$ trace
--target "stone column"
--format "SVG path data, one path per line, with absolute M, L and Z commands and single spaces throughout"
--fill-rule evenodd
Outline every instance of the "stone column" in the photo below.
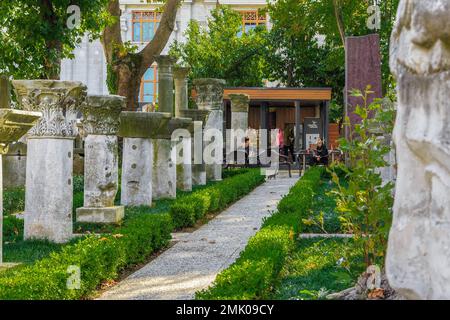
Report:
M 103 223 L 118 223 L 124 218 L 124 206 L 115 206 L 114 203 L 118 188 L 119 179 L 118 172 L 118 141 L 117 134 L 119 127 L 119 117 L 122 110 L 126 108 L 126 98 L 119 96 L 88 96 L 86 105 L 82 108 L 83 116 L 83 130 L 86 135 L 85 144 L 84 197 L 84 207 L 76 209 L 77 218 L 77 222 Z
M 243 137 L 247 137 L 248 125 L 249 96 L 245 94 L 230 94 L 229 96 L 231 103 L 231 135 L 228 137 L 227 135 L 227 154 L 229 157 L 231 152 L 232 157 L 231 162 L 233 162 L 244 164 L 245 162 L 244 156 L 245 152 Z M 234 151 L 238 151 L 237 157 L 235 160 Z
M 172 115 L 168 113 L 132 112 L 121 112 L 119 136 L 124 137 L 123 150 L 121 192 L 121 204 L 128 206 L 151 206 L 153 191 L 152 181 L 154 162 L 159 160 L 154 155 L 153 140 L 163 128 L 167 127 Z
M 158 90 L 158 102 L 159 112 L 170 113 L 173 117 L 174 113 L 174 85 L 173 70 L 173 66 L 176 61 L 176 59 L 170 56 L 166 55 L 155 56 L 155 60 L 158 65 L 158 77 L 159 81 Z
M 41 113 L 8 109 L 1 108 L 0 111 L 0 267 L 3 267 L 3 242 L 3 186 L 2 163 L 2 157 L 8 150 L 8 146 L 13 142 L 19 140 L 22 136 L 26 134 L 28 130 L 32 128 L 42 115 Z
M 193 81 L 197 94 L 197 105 L 200 110 L 205 110 L 210 111 L 209 115 L 206 121 L 204 130 L 206 135 L 204 147 L 207 148 L 212 143 L 218 144 L 218 142 L 209 137 L 208 130 L 214 129 L 222 134 L 221 138 L 223 142 L 223 95 L 225 81 L 220 79 L 197 79 Z M 218 181 L 222 180 L 223 148 L 216 148 L 215 150 L 218 154 L 212 153 L 215 159 L 212 163 L 206 158 L 206 167 L 207 179 L 213 181 Z
M 192 185 L 206 185 L 206 168 L 203 159 L 203 128 L 205 124 L 207 118 L 209 114 L 209 110 L 187 109 L 185 110 L 181 110 L 181 116 L 183 117 L 192 119 L 192 124 L 193 132 L 191 132 L 192 136 L 192 149 L 191 153 L 192 159 Z
M 177 159 L 176 175 L 177 177 L 177 188 L 184 191 L 192 191 L 192 163 L 191 154 L 193 129 L 194 124 L 192 124 L 190 130 L 191 136 L 185 137 L 181 141 L 177 143 L 177 151 L 176 149 Z M 188 109 L 188 81 L 187 77 L 191 69 L 187 67 L 174 67 L 173 71 L 174 73 L 175 95 L 175 117 L 184 117 L 183 111 Z
M 418 1 L 401 0 L 399 6 L 397 20 L 392 33 L 390 63 L 392 72 L 396 76 L 398 95 L 397 118 L 393 135 L 396 148 L 398 171 L 396 184 L 393 223 L 390 231 L 386 261 L 386 273 L 391 286 L 403 296 L 410 299 L 439 300 L 450 300 L 450 235 L 450 144 L 450 100 L 448 96 L 450 89 L 450 52 L 448 44 L 450 6 L 447 1 L 424 0 Z
M 153 145 L 154 158 L 153 167 L 153 199 L 176 198 L 177 179 L 176 156 L 176 152 L 175 145 L 172 141 L 172 133 L 178 129 L 188 128 L 191 124 L 191 119 L 173 118 L 166 126 L 162 127 L 160 131 L 152 141 Z M 161 55 L 154 58 L 158 64 L 159 72 L 159 84 L 158 93 L 159 111 L 170 113 L 172 117 L 174 114 L 174 105 L 173 94 L 174 90 L 173 65 L 177 60 L 170 56 L 165 56 Z M 187 179 L 184 175 L 180 180 Z M 184 174 L 184 172 L 179 173 Z
M 184 67 L 174 67 L 173 72 L 175 88 L 175 117 L 182 117 L 181 110 L 185 110 L 188 109 L 188 101 L 189 97 L 188 92 L 188 81 L 187 77 L 190 71 L 190 68 Z
M 24 239 L 47 239 L 54 242 L 61 243 L 71 240 L 73 232 L 72 210 L 73 196 L 73 155 L 74 139 L 77 134 L 76 123 L 76 115 L 81 105 L 85 102 L 86 88 L 82 83 L 78 82 L 47 80 L 26 80 L 22 81 L 12 81 L 19 101 L 25 110 L 41 111 L 43 116 L 36 126 L 30 130 L 28 138 L 25 212 Z

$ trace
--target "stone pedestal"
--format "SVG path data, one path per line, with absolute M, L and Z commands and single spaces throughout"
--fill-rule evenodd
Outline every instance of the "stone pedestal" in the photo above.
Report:
M 85 162 L 84 185 L 84 207 L 76 209 L 77 218 L 77 222 L 103 223 L 119 223 L 124 217 L 124 206 L 114 206 L 114 202 L 118 189 L 119 178 L 118 175 L 118 139 L 116 135 L 119 127 L 119 119 L 120 113 L 126 106 L 126 102 L 125 98 L 118 96 L 88 96 L 86 106 L 82 108 L 83 116 L 83 132 L 88 135 L 85 139 Z
M 193 123 L 192 124 L 193 129 L 192 136 L 191 140 L 192 144 L 191 154 L 192 158 L 192 185 L 206 185 L 206 167 L 203 160 L 203 128 L 205 124 L 207 118 L 209 114 L 208 110 L 187 109 L 185 110 L 181 110 L 180 115 L 183 117 L 192 119 Z
M 122 111 L 119 135 L 124 138 L 123 149 L 122 172 L 121 195 L 121 204 L 129 206 L 151 206 L 152 202 L 153 189 L 152 182 L 153 170 L 154 157 L 153 140 L 163 128 L 168 126 L 171 117 L 170 113 L 125 112 Z
M 193 123 L 189 136 L 185 136 L 176 143 L 176 158 L 177 156 L 176 164 L 177 188 L 184 191 L 191 191 L 193 182 L 192 179 L 192 155 L 193 147 L 192 143 L 193 127 Z M 184 67 L 174 67 L 173 71 L 175 88 L 175 116 L 179 118 L 182 117 L 191 118 L 185 115 L 187 112 L 184 111 L 188 110 L 188 81 L 187 77 L 190 71 L 190 68 Z
M 166 126 L 161 128 L 152 140 L 154 153 L 153 170 L 153 199 L 156 200 L 176 197 L 177 179 L 176 156 L 176 152 L 175 143 L 172 138 L 175 131 L 181 129 L 188 130 L 192 123 L 192 119 L 182 118 L 172 118 Z
M 3 261 L 3 182 L 2 161 L 2 157 L 8 150 L 8 146 L 13 142 L 19 140 L 22 136 L 26 134 L 28 130 L 30 130 L 43 114 L 36 112 L 31 112 L 8 109 L 0 109 L 0 269 L 4 266 Z
M 225 82 L 224 80 L 216 79 L 197 79 L 193 81 L 197 94 L 197 105 L 200 110 L 206 110 L 210 112 L 204 126 L 205 135 L 204 136 L 204 158 L 206 165 L 206 169 L 207 179 L 213 181 L 218 181 L 222 180 L 223 146 L 223 129 L 224 125 L 223 108 L 223 93 Z M 221 141 L 218 141 L 219 135 L 221 135 Z
M 450 101 L 447 96 L 450 89 L 450 53 L 447 36 L 450 31 L 448 20 L 450 9 L 447 1 L 424 0 L 418 1 L 401 0 L 399 6 L 399 11 L 391 39 L 391 52 L 390 61 L 391 69 L 397 80 L 398 99 L 397 116 L 393 137 L 395 142 L 398 169 L 393 220 L 390 232 L 386 260 L 386 273 L 391 286 L 404 297 L 411 299 L 450 299 L 450 196 L 450 123 Z
M 7 153 L 3 157 L 3 178 L 4 188 L 24 188 L 26 179 L 26 165 L 27 145 L 22 142 L 15 142 L 10 145 Z
M 76 124 L 76 116 L 81 105 L 85 103 L 86 88 L 82 83 L 76 82 L 45 80 L 12 81 L 19 101 L 24 110 L 41 111 L 43 115 L 36 126 L 30 130 L 28 138 L 28 149 L 26 182 L 24 239 L 45 239 L 59 243 L 65 242 L 71 239 L 73 230 L 72 214 L 73 192 L 72 170 L 73 166 L 73 149 L 74 139 L 77 133 Z

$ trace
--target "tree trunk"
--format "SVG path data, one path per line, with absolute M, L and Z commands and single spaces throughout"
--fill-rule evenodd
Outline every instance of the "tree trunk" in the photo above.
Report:
M 62 44 L 60 40 L 56 39 L 46 39 L 46 47 L 49 53 L 48 58 L 45 58 L 43 62 L 44 70 L 41 77 L 45 79 L 60 80 L 60 71 L 62 48 Z M 43 20 L 49 23 L 50 28 L 52 27 L 57 28 L 58 20 L 56 15 L 51 0 L 40 0 L 40 11 Z M 57 58 L 51 58 L 53 57 L 59 57 Z M 56 52 L 56 54 L 53 53 Z
M 120 21 L 121 12 L 118 0 L 110 0 L 108 6 L 108 11 L 112 16 L 116 17 L 116 22 L 105 28 L 101 38 L 108 66 L 108 72 L 113 73 L 108 75 L 109 81 L 115 83 L 109 83 L 110 87 L 114 87 L 112 94 L 117 94 L 127 98 L 127 110 L 135 112 L 138 106 L 141 80 L 144 74 L 151 66 L 155 60 L 155 56 L 159 55 L 165 47 L 170 36 L 174 29 L 177 10 L 181 0 L 168 0 L 164 6 L 163 13 L 159 26 L 152 41 L 149 42 L 143 50 L 137 53 L 133 52 L 128 52 L 125 50 L 121 36 Z
M 338 29 L 342 43 L 345 50 L 345 27 L 342 14 L 342 10 L 340 2 L 340 0 L 333 0 L 333 2 L 334 12 Z

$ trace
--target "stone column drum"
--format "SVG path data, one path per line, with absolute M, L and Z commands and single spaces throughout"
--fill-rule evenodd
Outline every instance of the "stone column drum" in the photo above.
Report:
M 158 88 L 158 112 L 170 113 L 173 117 L 174 113 L 174 85 L 173 70 L 173 66 L 176 61 L 176 58 L 166 55 L 160 55 L 154 57 L 158 65 L 158 81 L 159 79 Z
M 192 137 L 194 133 L 194 125 L 192 122 L 190 129 L 191 136 L 182 138 L 181 141 L 177 142 L 177 148 L 176 152 L 177 158 L 176 170 L 177 182 L 177 188 L 184 191 L 192 191 L 192 185 Z M 188 110 L 188 81 L 187 77 L 190 71 L 190 68 L 184 67 L 174 67 L 173 72 L 175 88 L 175 116 L 179 118 L 181 117 L 185 117 L 185 111 Z
M 12 143 L 18 140 L 30 130 L 40 118 L 42 114 L 38 112 L 22 111 L 20 110 L 6 109 L 1 108 L 0 111 L 0 267 L 4 266 L 3 263 L 3 186 L 2 163 L 2 157 L 8 150 L 8 146 Z
M 188 110 L 188 102 L 189 98 L 188 91 L 188 80 L 187 78 L 191 68 L 185 67 L 173 67 L 173 74 L 175 89 L 175 117 L 183 117 L 182 110 Z
M 206 185 L 206 167 L 203 161 L 203 129 L 207 118 L 209 114 L 209 110 L 187 109 L 185 110 L 181 110 L 180 115 L 183 117 L 192 119 L 193 122 L 192 125 L 193 130 L 192 135 L 192 149 L 191 153 L 192 159 L 192 185 Z
M 227 151 L 233 153 L 232 162 L 236 161 L 237 163 L 244 162 L 240 164 L 245 163 L 245 159 L 240 159 L 244 157 L 245 150 L 244 146 L 244 141 L 240 140 L 244 137 L 247 137 L 248 125 L 249 100 L 249 96 L 245 94 L 230 94 L 229 96 L 231 103 L 231 135 L 228 137 L 227 135 Z M 234 151 L 239 151 L 237 158 L 235 159 L 234 155 Z M 234 139 L 233 144 L 231 139 Z M 230 155 L 228 152 L 226 155 Z M 233 146 L 233 149 L 230 147 Z
M 43 116 L 34 128 L 29 131 L 28 140 L 24 226 L 24 239 L 46 239 L 53 242 L 62 243 L 71 239 L 73 232 L 72 207 L 73 201 L 73 151 L 74 139 L 77 133 L 75 126 L 76 115 L 81 105 L 85 103 L 86 93 L 86 88 L 82 83 L 78 82 L 47 80 L 21 80 L 13 82 L 17 97 L 24 110 L 37 111 L 42 112 Z
M 121 204 L 128 206 L 152 206 L 152 201 L 153 188 L 152 184 L 154 153 L 152 140 L 162 128 L 168 126 L 170 119 L 170 113 L 132 112 L 122 112 L 120 118 L 120 123 L 119 136 L 124 137 L 123 150 L 121 192 Z
M 119 119 L 121 111 L 126 108 L 126 98 L 119 96 L 88 96 L 86 105 L 82 108 L 83 118 L 83 132 L 88 135 L 85 139 L 84 205 L 84 207 L 76 209 L 77 222 L 104 223 L 118 223 L 124 218 L 124 206 L 115 206 L 114 203 L 118 188 L 119 181 L 118 170 L 118 141 L 117 134 L 119 127 Z
M 215 129 L 221 132 L 222 136 L 221 139 L 223 139 L 223 129 L 224 125 L 223 108 L 223 96 L 225 81 L 220 79 L 194 79 L 194 84 L 197 94 L 197 105 L 200 110 L 206 110 L 210 111 L 204 127 L 205 132 L 211 129 Z M 206 167 L 207 179 L 213 181 L 218 181 L 222 180 L 223 147 L 221 150 L 216 150 L 219 154 L 214 154 L 217 160 L 213 163 L 206 163 Z M 209 141 L 204 141 L 204 147 L 206 147 L 213 142 L 212 139 L 206 139 Z
M 450 54 L 449 25 L 450 7 L 448 1 L 427 0 L 411 1 L 402 0 L 399 5 L 396 24 L 393 29 L 390 48 L 391 52 L 390 61 L 391 69 L 397 80 L 398 99 L 397 116 L 393 137 L 395 142 L 398 170 L 396 186 L 393 222 L 390 232 L 386 260 L 386 273 L 391 286 L 403 296 L 410 299 L 450 299 L 450 123 Z

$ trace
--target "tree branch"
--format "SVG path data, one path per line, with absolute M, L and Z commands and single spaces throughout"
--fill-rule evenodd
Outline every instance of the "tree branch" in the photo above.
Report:
M 339 0 L 333 0 L 333 2 L 334 12 L 337 24 L 338 29 L 342 43 L 345 49 L 345 28 L 342 13 L 342 9 Z
M 120 9 L 119 0 L 110 0 L 108 5 L 108 9 L 109 14 L 117 20 L 112 24 L 108 25 L 103 32 L 101 37 L 101 41 L 104 49 L 106 59 L 109 64 L 113 62 L 114 47 L 118 45 L 120 46 L 124 44 L 123 43 L 121 35 L 120 22 L 121 11 Z
M 166 45 L 174 29 L 178 6 L 179 6 L 182 0 L 167 0 L 166 4 L 164 5 L 162 18 L 159 26 L 152 41 L 148 43 L 146 47 L 139 53 L 142 58 L 142 62 L 140 72 L 141 77 L 146 71 L 153 63 L 155 61 L 154 57 L 160 54 Z

